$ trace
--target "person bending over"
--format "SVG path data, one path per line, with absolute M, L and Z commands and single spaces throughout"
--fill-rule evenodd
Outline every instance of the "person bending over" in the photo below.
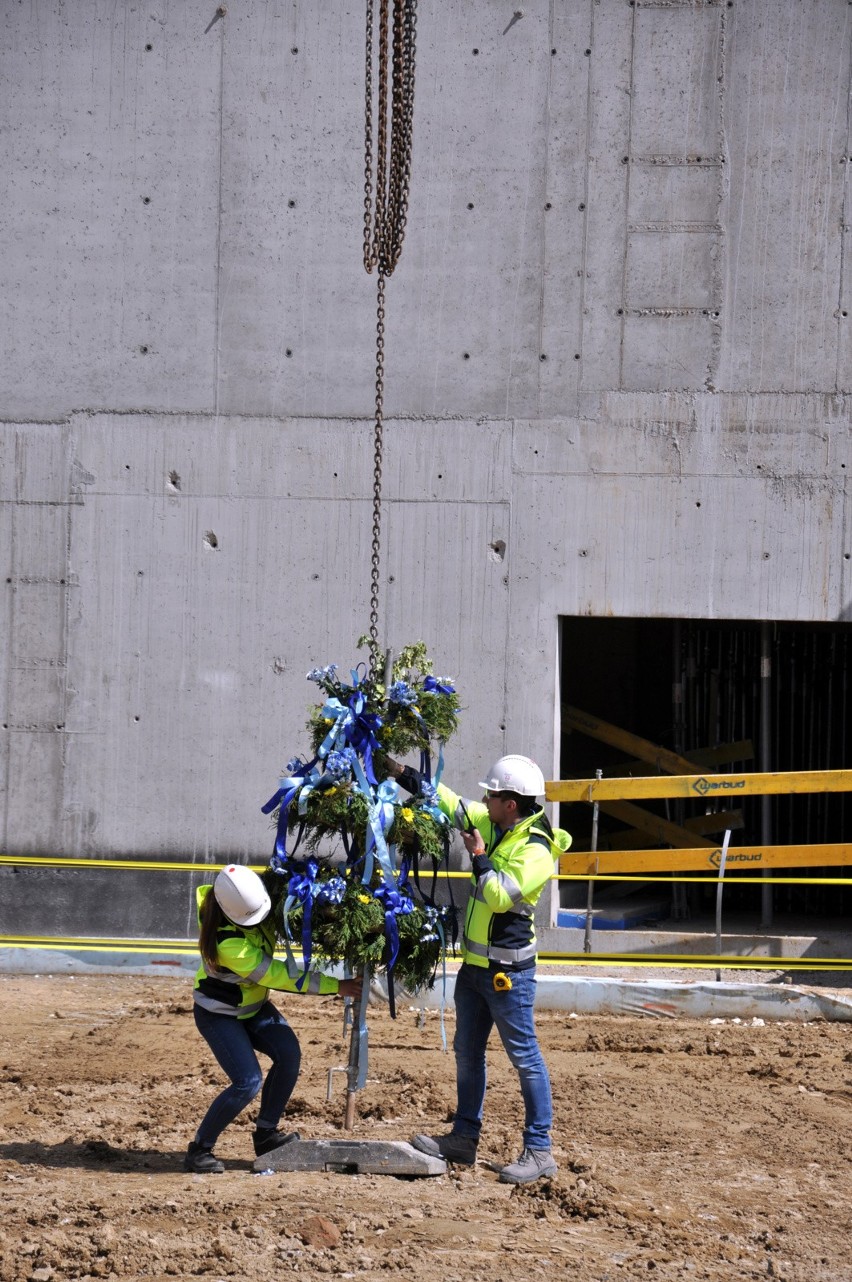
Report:
M 260 1106 L 253 1138 L 255 1156 L 261 1156 L 299 1137 L 297 1133 L 283 1133 L 276 1129 L 299 1075 L 301 1054 L 298 1039 L 284 1017 L 269 999 L 269 990 L 297 992 L 296 980 L 291 978 L 284 963 L 274 958 L 276 940 L 270 895 L 262 878 L 245 866 L 231 864 L 220 872 L 212 885 L 197 888 L 201 962 L 194 984 L 194 1017 L 197 1028 L 231 1083 L 213 1100 L 187 1150 L 183 1165 L 186 1171 L 196 1173 L 222 1173 L 225 1167 L 212 1151 L 222 1131 L 242 1112 L 260 1091 Z M 361 979 L 341 980 L 311 972 L 301 992 L 360 997 Z M 273 1063 L 265 1080 L 256 1055 L 258 1051 L 269 1057 Z

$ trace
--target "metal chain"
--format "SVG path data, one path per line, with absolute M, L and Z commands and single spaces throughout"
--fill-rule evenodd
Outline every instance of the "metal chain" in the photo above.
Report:
M 370 636 L 374 644 L 372 653 L 377 654 L 378 636 L 378 613 L 381 546 L 381 505 L 382 481 L 384 361 L 385 275 L 380 267 L 377 280 L 377 316 L 375 386 L 376 397 L 375 406 L 373 495 L 371 561 Z
M 372 137 L 373 133 L 372 112 L 373 77 L 372 73 L 373 53 L 373 0 L 367 0 L 366 37 L 365 102 L 365 174 L 364 193 L 364 233 L 363 254 L 364 266 L 369 274 L 371 270 L 372 250 L 371 246 L 372 234 Z
M 417 0 L 393 0 L 393 57 L 391 96 L 390 143 L 388 139 L 388 93 L 390 29 L 388 0 L 367 0 L 366 65 L 364 223 L 363 253 L 366 272 L 377 270 L 377 302 L 373 505 L 371 559 L 370 634 L 375 654 L 378 646 L 378 616 L 381 551 L 381 511 L 383 440 L 385 285 L 400 258 L 407 219 L 412 151 Z M 373 62 L 375 3 L 379 5 L 378 78 L 376 110 L 379 129 L 374 130 L 373 103 Z M 373 171 L 375 153 L 375 202 L 373 196 Z M 375 152 L 372 141 L 377 132 Z

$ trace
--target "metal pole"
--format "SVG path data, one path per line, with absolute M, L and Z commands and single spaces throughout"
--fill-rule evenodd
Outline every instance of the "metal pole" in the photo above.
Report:
M 590 878 L 587 889 L 587 899 L 584 938 L 584 953 L 592 953 L 591 939 L 594 883 Z M 593 804 L 591 841 L 591 853 L 597 853 L 598 833 L 599 805 L 596 800 Z M 597 769 L 596 774 L 597 779 L 602 779 L 602 769 Z M 595 872 L 598 872 L 598 861 L 595 860 Z
M 716 954 L 721 958 L 722 950 L 722 897 L 726 859 L 731 834 L 731 830 L 726 830 L 724 836 L 720 862 L 717 886 L 716 907 Z M 721 969 L 716 969 L 716 981 L 721 982 Z
M 759 752 L 760 770 L 767 773 L 771 771 L 771 714 L 772 678 L 771 624 L 762 620 L 760 627 L 760 739 Z M 771 883 L 771 870 L 764 869 L 762 875 L 764 884 L 761 888 L 761 928 L 767 928 L 773 924 L 773 891 Z M 764 847 L 772 843 L 772 798 L 765 794 L 761 799 L 761 841 Z
M 347 1088 L 344 1122 L 344 1130 L 352 1130 L 354 1126 L 356 1098 L 357 1094 L 365 1086 L 368 1068 L 368 1032 L 366 1022 L 366 1013 L 369 997 L 371 974 L 368 968 L 364 968 L 362 975 L 362 991 L 358 1006 L 358 1015 L 353 1024 L 350 1042 Z
M 680 620 L 674 620 L 672 637 L 672 692 L 673 746 L 676 754 L 684 756 L 684 696 L 682 646 L 682 625 Z M 677 880 L 676 874 L 672 874 L 672 914 L 675 920 L 688 917 L 686 888 Z M 682 801 L 676 801 L 674 807 L 675 822 L 682 826 L 684 819 L 684 805 Z
M 368 1068 L 368 1033 L 366 1018 L 372 972 L 366 967 L 361 971 L 362 987 L 361 997 L 357 1007 L 357 1016 L 353 1021 L 352 1026 L 347 1074 L 347 1090 L 344 1121 L 344 1130 L 352 1130 L 354 1125 L 356 1099 L 357 1093 L 365 1086 Z M 385 652 L 384 673 L 384 682 L 386 691 L 390 687 L 393 669 L 392 652 L 389 647 Z

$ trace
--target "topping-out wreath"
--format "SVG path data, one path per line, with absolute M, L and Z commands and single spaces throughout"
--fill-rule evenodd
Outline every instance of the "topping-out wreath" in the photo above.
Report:
M 412 993 L 431 986 L 447 940 L 455 935 L 455 908 L 437 905 L 434 898 L 438 867 L 448 854 L 449 824 L 437 805 L 436 787 L 443 763 L 443 746 L 458 727 L 459 703 L 452 680 L 435 677 L 423 642 L 406 646 L 394 661 L 386 684 L 384 657 L 371 638 L 361 637 L 357 645 L 369 648 L 371 661 L 352 669 L 347 682 L 333 665 L 306 674 L 323 692 L 323 702 L 309 714 L 311 756 L 291 758 L 275 795 L 261 808 L 278 822 L 271 866 L 284 883 L 277 907 L 277 927 L 293 967 L 293 942 L 301 944 L 304 973 L 313 965 L 342 964 L 352 973 L 386 971 L 393 1012 L 393 977 Z M 419 751 L 422 786 L 415 798 L 401 793 L 396 780 L 387 777 L 387 757 L 401 756 Z M 436 747 L 439 755 L 433 779 L 432 754 Z

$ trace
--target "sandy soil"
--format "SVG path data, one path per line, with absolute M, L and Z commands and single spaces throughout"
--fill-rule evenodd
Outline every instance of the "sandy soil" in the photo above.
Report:
M 0 1038 L 0 1279 L 4 1282 L 49 1282 L 53 1279 L 273 1279 L 292 1271 L 304 1277 L 417 1278 L 419 1282 L 521 1282 L 568 1277 L 580 1280 L 785 1278 L 813 1282 L 850 1280 L 852 1043 L 848 1024 L 744 1024 L 540 1014 L 541 1039 L 555 1084 L 557 1177 L 518 1189 L 500 1184 L 485 1164 L 415 1181 L 339 1174 L 253 1174 L 249 1111 L 223 1137 L 217 1150 L 228 1168 L 223 1176 L 183 1175 L 179 1164 L 198 1117 L 222 1081 L 191 1021 L 189 981 L 177 978 L 0 976 L 3 1028 Z M 453 1097 L 453 1058 L 441 1050 L 438 1015 L 404 1008 L 393 1023 L 384 1008 L 370 1009 L 370 1080 L 360 1097 L 356 1136 L 404 1139 L 416 1130 L 443 1129 Z M 282 998 L 303 1045 L 303 1071 L 288 1117 L 305 1137 L 340 1137 L 345 1079 L 337 1075 L 333 1101 L 326 1102 L 327 1069 L 345 1062 L 341 1004 L 334 999 Z M 500 1047 L 494 1046 L 481 1157 L 513 1158 L 519 1146 L 521 1101 Z

